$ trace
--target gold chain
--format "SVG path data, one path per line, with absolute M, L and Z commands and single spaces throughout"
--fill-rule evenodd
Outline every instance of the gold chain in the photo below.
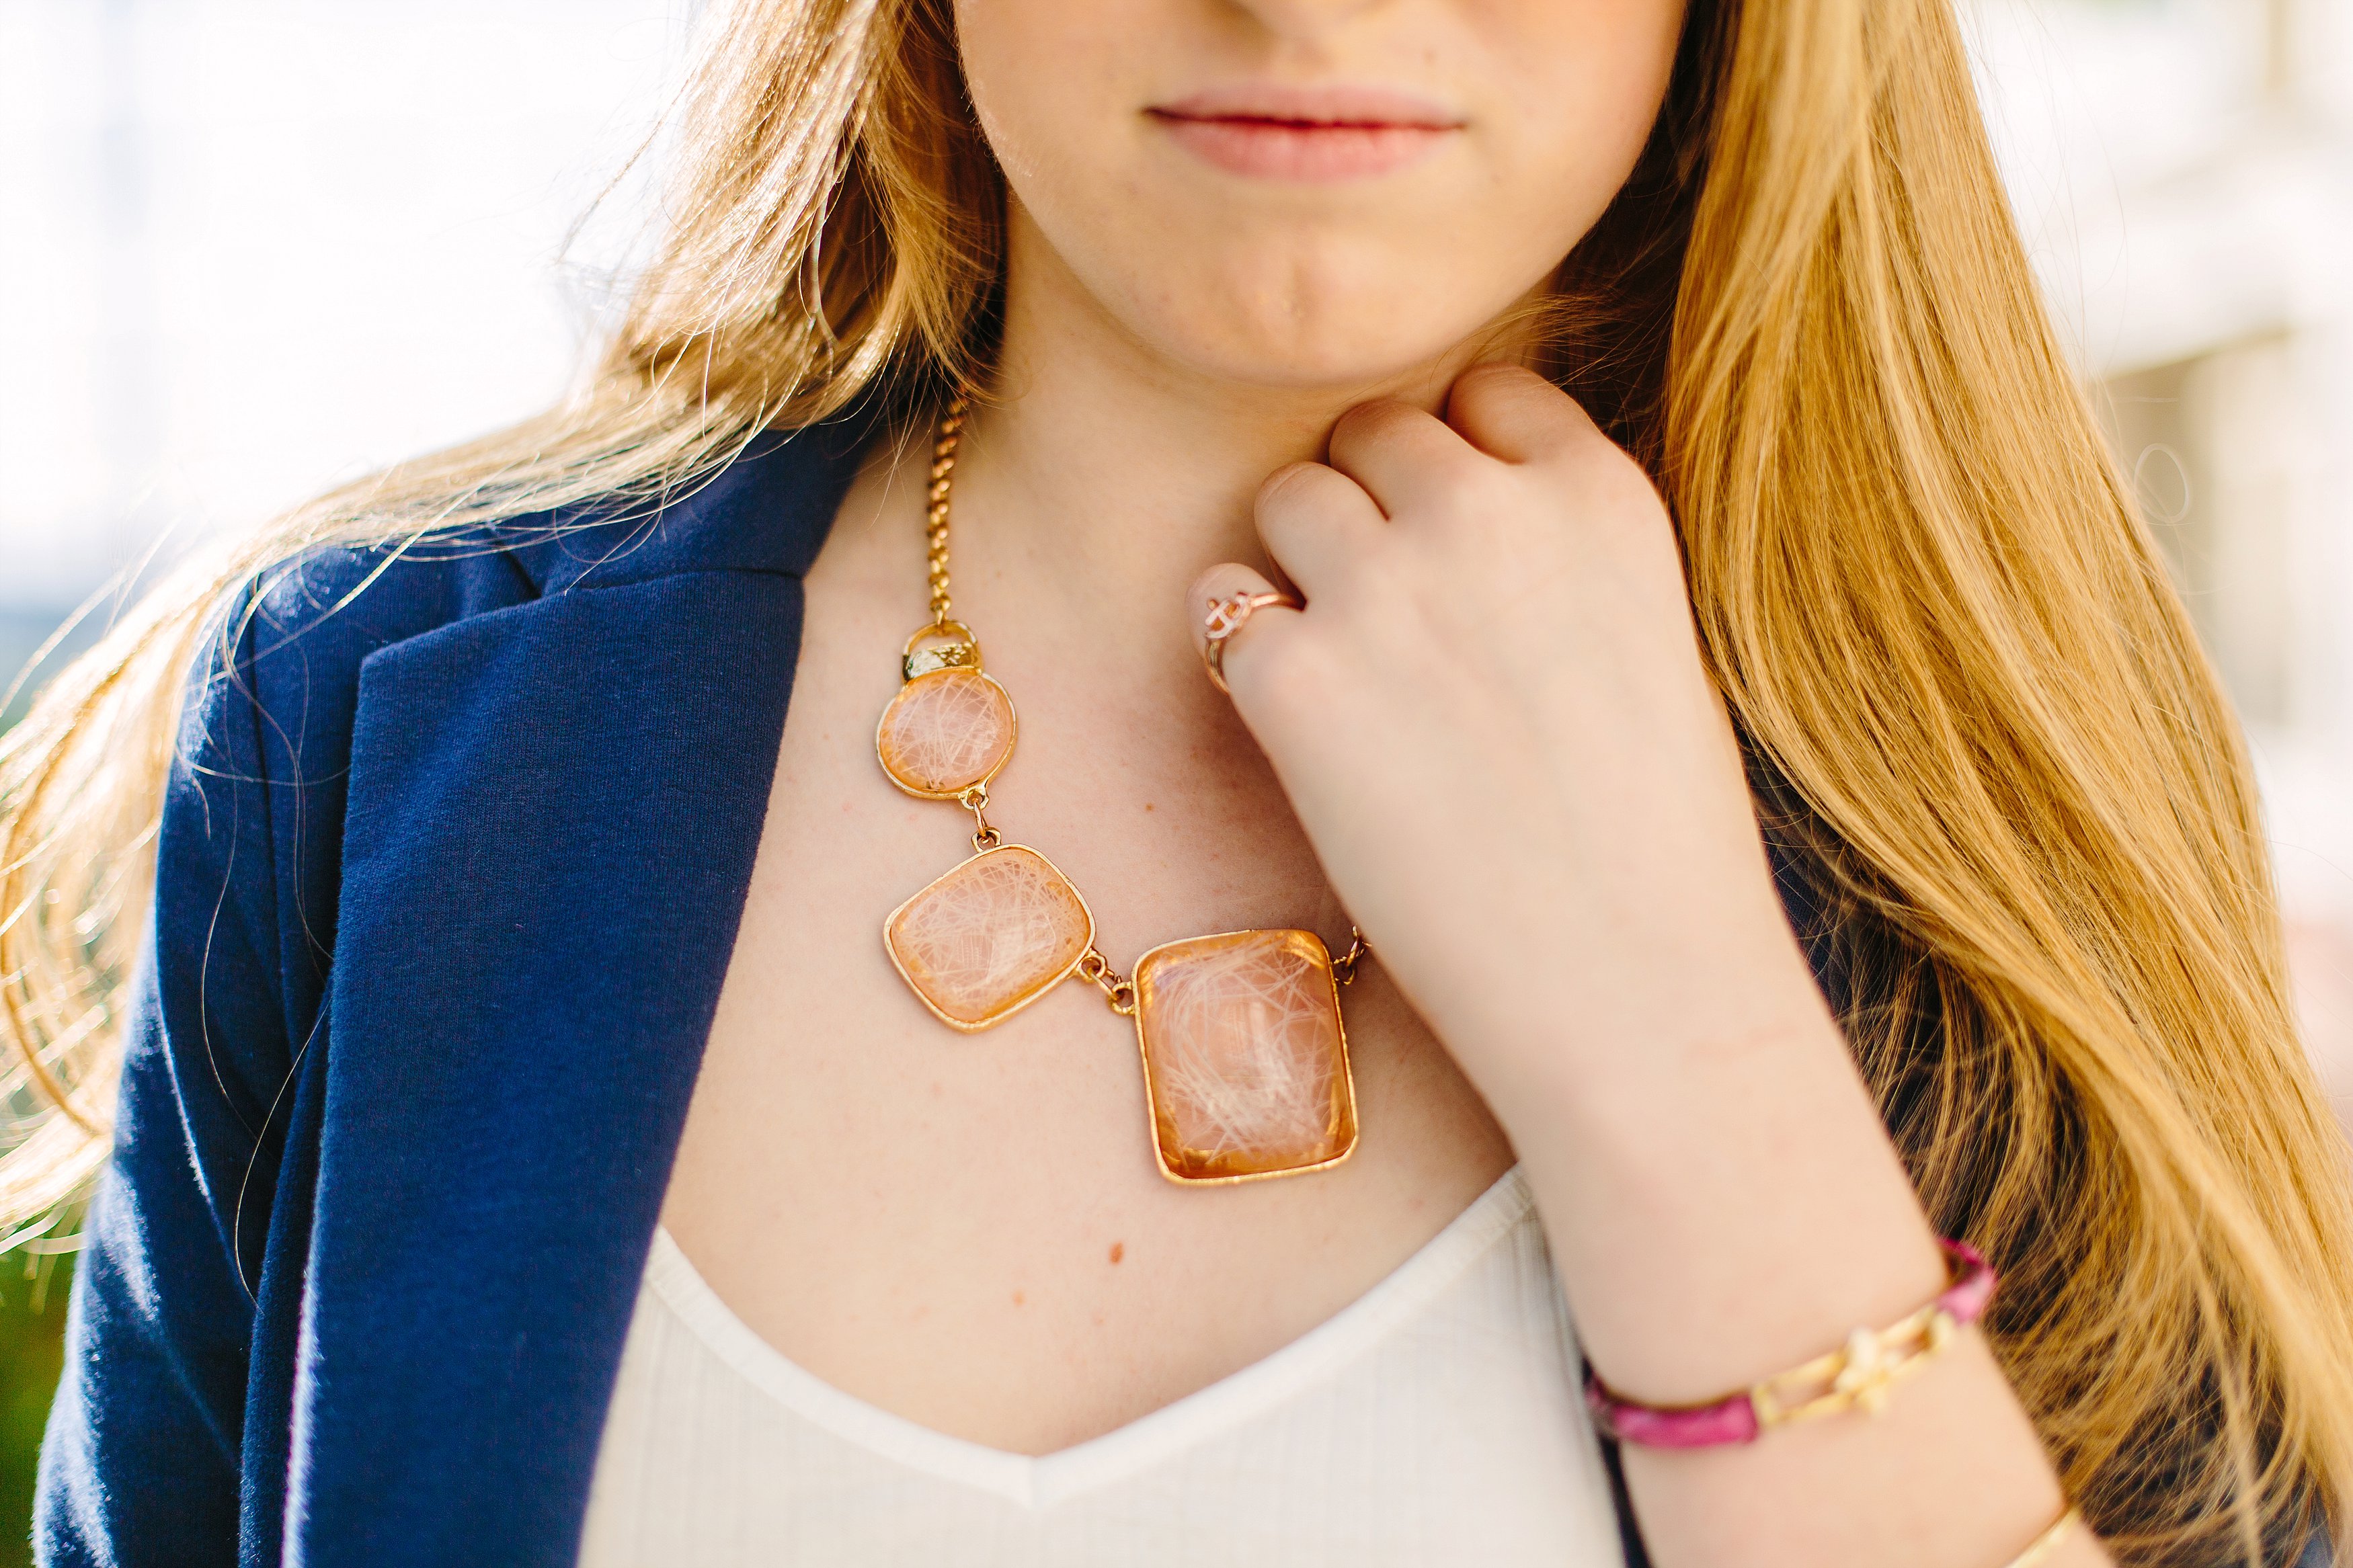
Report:
M 960 394 L 951 401 L 938 427 L 929 474 L 926 532 L 932 628 L 944 628 L 950 620 L 949 532 L 951 483 L 968 405 L 965 397 Z

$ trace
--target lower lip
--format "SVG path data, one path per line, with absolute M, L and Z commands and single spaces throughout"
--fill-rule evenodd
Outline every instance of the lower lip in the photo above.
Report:
M 1235 118 L 1193 118 L 1159 113 L 1151 116 L 1187 151 L 1229 173 L 1254 177 L 1309 182 L 1348 180 L 1390 173 L 1421 159 L 1455 132 L 1453 128 L 1399 124 L 1336 124 Z

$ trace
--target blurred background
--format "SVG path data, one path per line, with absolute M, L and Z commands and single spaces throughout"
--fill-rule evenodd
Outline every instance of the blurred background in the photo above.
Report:
M 401 457 L 483 432 L 550 402 L 596 323 L 648 195 L 632 175 L 584 231 L 575 226 L 653 126 L 676 76 L 693 0 L 0 0 L 0 689 L 73 610 L 143 558 L 250 521 Z M 2016 208 L 2063 331 L 2098 399 L 2257 748 L 2308 1034 L 2343 1113 L 2353 1109 L 2353 488 L 2341 473 L 2353 437 L 2353 0 L 1959 0 Z M 33 1459 L 54 1378 L 70 1254 L 22 1247 L 0 1256 L 0 1566 L 23 1559 Z

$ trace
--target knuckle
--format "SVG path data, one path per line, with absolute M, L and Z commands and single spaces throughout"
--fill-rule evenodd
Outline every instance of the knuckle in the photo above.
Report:
M 1405 405 L 1394 398 L 1377 397 L 1354 405 L 1345 410 L 1335 423 L 1335 429 L 1356 432 L 1376 429 L 1392 421 L 1405 411 Z
M 1327 446 L 1335 461 L 1341 459 L 1345 453 L 1372 439 L 1377 427 L 1377 416 L 1369 405 L 1359 405 L 1346 409 L 1335 423 L 1327 439 Z
M 1297 505 L 1312 497 L 1318 486 L 1316 477 L 1323 468 L 1322 465 L 1303 461 L 1287 464 L 1276 469 L 1261 483 L 1254 501 L 1254 510 L 1261 515 L 1271 515 Z
M 1444 503 L 1438 510 L 1440 527 L 1454 531 L 1468 530 L 1484 533 L 1503 525 L 1526 509 L 1524 489 L 1511 470 L 1490 460 L 1461 465 L 1444 492 Z
M 1345 412 L 1335 423 L 1329 438 L 1330 449 L 1335 454 L 1362 449 L 1390 438 L 1400 426 L 1423 416 L 1410 406 L 1394 399 L 1381 398 L 1355 405 Z
M 1258 637 L 1254 645 L 1237 648 L 1228 662 L 1229 679 L 1243 690 L 1251 705 L 1279 713 L 1293 711 L 1313 701 L 1323 683 L 1319 673 L 1322 658 L 1316 637 L 1304 625 L 1284 628 L 1287 635 Z
M 1522 396 L 1556 390 L 1543 377 L 1524 366 L 1505 362 L 1491 362 L 1472 366 L 1461 374 L 1456 386 L 1463 395 L 1480 398 Z
M 1556 461 L 1596 476 L 1637 475 L 1647 483 L 1649 478 L 1636 459 L 1579 410 L 1577 421 L 1564 429 L 1555 449 Z
M 1508 470 L 1498 460 L 1464 441 L 1451 439 L 1430 443 L 1427 460 L 1438 472 L 1448 476 L 1452 488 L 1475 490 L 1505 477 Z
M 1474 410 L 1507 417 L 1517 423 L 1564 438 L 1592 423 L 1579 404 L 1559 386 L 1524 366 L 1507 363 L 1491 363 L 1472 367 L 1459 378 L 1451 395 Z

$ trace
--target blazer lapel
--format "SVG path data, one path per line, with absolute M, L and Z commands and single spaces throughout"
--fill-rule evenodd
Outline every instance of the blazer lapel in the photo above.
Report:
M 701 493 L 650 518 L 548 537 L 516 557 L 544 591 L 535 601 L 460 620 L 375 653 L 362 668 L 327 1037 L 323 1125 L 296 1384 L 288 1510 L 289 1561 L 311 1563 L 571 1563 L 615 1367 L 733 941 L 765 815 L 800 639 L 801 580 L 854 468 L 858 431 L 817 429 L 741 460 Z

